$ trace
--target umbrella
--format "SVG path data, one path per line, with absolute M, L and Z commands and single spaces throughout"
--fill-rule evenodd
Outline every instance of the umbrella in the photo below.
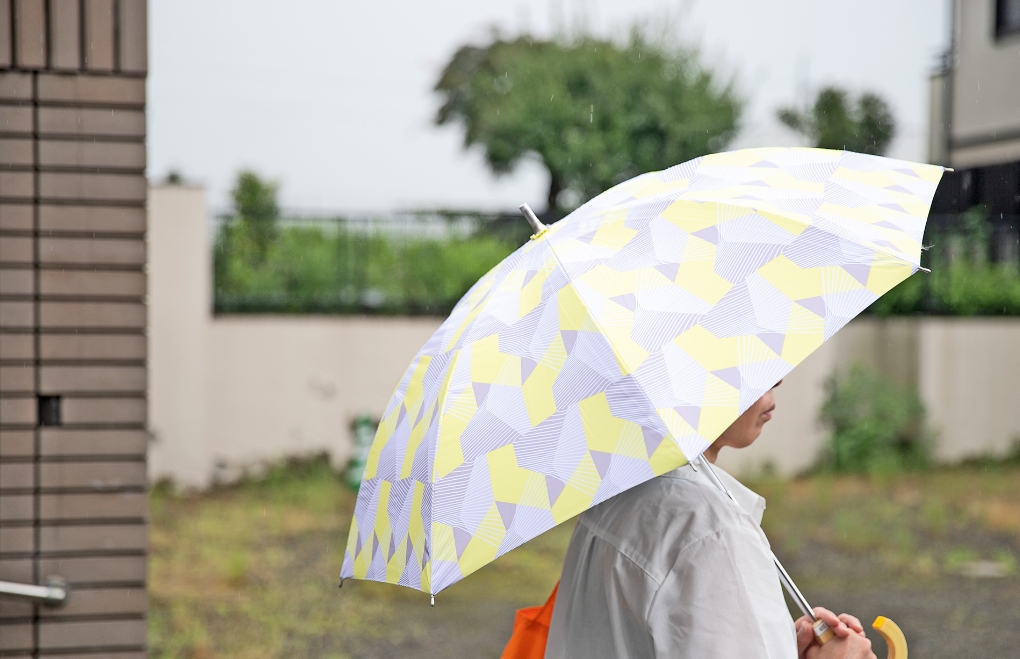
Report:
M 412 361 L 381 418 L 359 491 L 341 576 L 400 584 L 434 594 L 542 532 L 623 491 L 695 459 L 748 407 L 842 326 L 918 268 L 924 224 L 943 168 L 856 153 L 815 149 L 764 148 L 708 155 L 663 171 L 639 176 L 604 192 L 549 228 L 536 224 L 536 235 L 476 283 Z

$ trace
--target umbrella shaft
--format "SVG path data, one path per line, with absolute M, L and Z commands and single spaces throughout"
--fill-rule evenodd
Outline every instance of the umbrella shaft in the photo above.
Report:
M 791 598 L 803 614 L 809 617 L 813 621 L 817 620 L 812 608 L 784 568 L 777 557 L 773 554 L 773 560 L 776 566 L 781 583 Z
M 777 569 L 781 583 L 803 615 L 810 617 L 812 621 L 816 620 L 813 610 L 777 557 L 773 552 L 772 557 Z M 706 470 L 714 484 L 739 506 L 732 494 L 725 485 L 718 477 L 711 465 L 703 456 L 699 456 L 698 461 Z

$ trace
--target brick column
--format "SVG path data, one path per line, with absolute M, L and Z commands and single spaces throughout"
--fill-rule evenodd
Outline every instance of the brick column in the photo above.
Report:
M 52 609 L 0 599 L 0 656 L 143 658 L 146 632 L 146 455 L 145 146 L 146 0 L 0 0 L 0 581 L 39 582 L 52 574 L 65 578 L 73 587 L 65 608 Z

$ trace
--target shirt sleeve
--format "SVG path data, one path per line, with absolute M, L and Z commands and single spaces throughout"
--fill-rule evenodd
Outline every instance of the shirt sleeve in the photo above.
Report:
M 757 530 L 737 527 L 724 529 L 696 541 L 681 553 L 653 597 L 646 617 L 656 658 L 695 657 L 702 659 L 797 659 L 797 649 L 793 622 L 785 603 L 771 556 Z
M 583 521 L 578 523 L 566 556 L 546 646 L 545 659 L 654 659 L 654 653 L 644 614 L 658 585 L 641 568 L 617 549 L 590 532 Z

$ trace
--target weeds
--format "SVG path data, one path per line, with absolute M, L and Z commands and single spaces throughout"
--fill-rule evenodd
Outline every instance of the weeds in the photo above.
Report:
M 338 577 L 355 497 L 323 458 L 280 464 L 242 482 L 198 495 L 177 493 L 167 486 L 151 492 L 149 656 L 155 659 L 325 658 L 436 655 L 498 658 L 511 629 L 515 608 L 543 603 L 557 578 L 572 528 L 568 523 L 523 545 L 438 595 L 436 609 L 430 608 L 426 594 L 392 585 L 350 580 L 338 591 Z M 763 526 L 774 548 L 809 597 L 821 582 L 841 592 L 873 592 L 879 597 L 905 587 L 939 588 L 945 580 L 996 575 L 1007 588 L 1015 588 L 1020 540 L 1020 468 L 1002 465 L 909 472 L 889 481 L 862 474 L 841 475 L 828 471 L 790 481 L 769 474 L 749 485 L 768 499 Z M 949 625 L 940 618 L 931 625 Z
M 543 602 L 559 575 L 562 553 L 571 531 L 569 523 L 534 540 L 437 596 L 437 609 L 430 608 L 427 594 L 395 585 L 348 581 L 340 590 L 337 586 L 355 497 L 324 457 L 282 463 L 232 486 L 221 486 L 199 496 L 177 493 L 167 486 L 153 492 L 150 569 L 149 656 L 154 659 L 231 658 L 328 658 L 362 656 L 415 656 L 425 646 L 442 648 L 438 656 L 498 656 L 513 624 L 514 609 Z
M 917 392 L 912 389 L 898 387 L 886 378 L 857 362 L 844 374 L 833 374 L 826 382 L 827 396 L 821 412 L 821 418 L 832 430 L 830 447 L 823 458 L 823 464 L 841 472 L 868 472 L 877 477 L 889 477 L 904 468 L 924 466 L 929 463 L 930 443 L 925 435 L 924 422 L 925 411 Z
M 1020 548 L 1020 471 L 1006 463 L 993 468 L 969 466 L 902 473 L 895 480 L 866 475 L 841 476 L 824 471 L 780 485 L 770 480 L 751 483 L 769 502 L 762 525 L 778 554 L 811 563 L 830 550 L 851 564 L 862 559 L 863 571 L 857 582 L 878 588 L 884 580 L 909 583 L 955 575 L 981 576 L 983 568 L 991 576 L 1016 575 L 1016 550 Z

